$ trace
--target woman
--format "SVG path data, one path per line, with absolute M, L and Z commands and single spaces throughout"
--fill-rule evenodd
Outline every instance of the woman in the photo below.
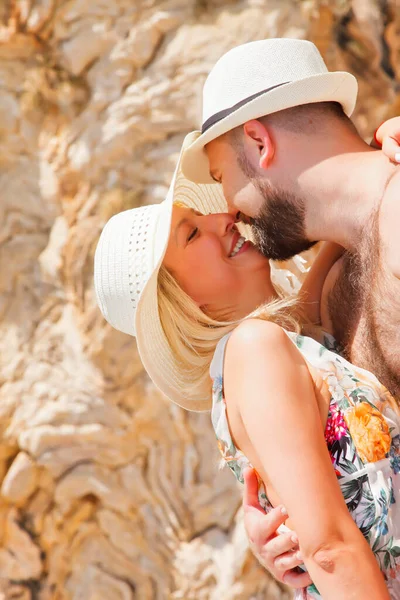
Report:
M 320 302 L 323 283 L 338 250 L 328 246 L 316 261 L 303 290 L 305 303 L 281 299 L 271 282 L 269 262 L 240 233 L 232 215 L 219 212 L 224 203 L 218 186 L 192 185 L 181 176 L 178 168 L 165 203 L 134 209 L 113 217 L 104 229 L 95 256 L 95 289 L 103 315 L 117 329 L 136 336 L 142 363 L 157 386 L 176 404 L 191 410 L 212 410 L 212 419 L 222 455 L 240 481 L 244 470 L 251 462 L 260 476 L 260 498 L 265 508 L 284 504 L 288 513 L 287 525 L 297 532 L 304 562 L 317 588 L 310 586 L 309 593 L 312 598 L 336 599 L 400 599 L 400 443 L 400 417 L 395 402 L 372 374 L 353 366 L 322 344 L 300 332 L 308 332 L 307 323 L 300 315 Z M 213 390 L 209 377 L 210 362 Z

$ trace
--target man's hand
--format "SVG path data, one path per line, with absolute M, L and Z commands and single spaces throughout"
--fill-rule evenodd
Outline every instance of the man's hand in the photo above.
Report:
M 400 163 L 400 117 L 395 117 L 386 121 L 376 130 L 373 141 L 371 142 L 371 146 L 378 148 L 382 148 L 383 153 L 390 158 L 390 160 L 396 163 Z
M 256 472 L 252 469 L 247 469 L 244 474 L 245 486 L 243 501 L 244 515 L 244 522 L 251 549 L 259 561 L 277 580 L 294 588 L 304 588 L 312 583 L 310 576 L 306 573 L 297 572 L 293 570 L 303 562 L 299 551 L 298 540 L 295 533 L 291 532 L 279 534 L 276 530 L 287 518 L 287 514 L 283 507 L 277 507 L 266 514 L 259 503 L 258 496 L 258 482 Z

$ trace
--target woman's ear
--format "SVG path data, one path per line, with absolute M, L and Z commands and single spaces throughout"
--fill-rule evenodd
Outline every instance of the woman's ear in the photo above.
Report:
M 249 144 L 256 153 L 258 165 L 260 169 L 268 169 L 273 159 L 275 152 L 275 146 L 272 138 L 266 126 L 260 120 L 252 120 L 245 123 L 243 127 L 246 142 Z

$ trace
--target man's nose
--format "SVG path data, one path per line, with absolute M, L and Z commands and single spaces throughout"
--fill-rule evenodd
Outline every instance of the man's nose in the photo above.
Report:
M 242 212 L 237 210 L 235 211 L 230 211 L 230 213 L 233 217 L 235 221 L 235 223 L 240 223 L 247 224 L 251 225 L 253 223 L 253 219 Z

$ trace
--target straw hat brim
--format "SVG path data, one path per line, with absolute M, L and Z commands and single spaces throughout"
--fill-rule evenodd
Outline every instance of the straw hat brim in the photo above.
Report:
M 152 380 L 159 390 L 173 402 L 185 409 L 199 412 L 211 409 L 211 398 L 200 398 L 187 391 L 189 374 L 183 372 L 170 347 L 162 326 L 159 313 L 157 292 L 158 288 L 158 274 L 164 258 L 170 236 L 172 209 L 174 202 L 180 202 L 205 214 L 211 213 L 226 212 L 227 208 L 226 202 L 222 192 L 222 186 L 216 185 L 198 185 L 185 179 L 181 171 L 179 161 L 166 199 L 160 206 L 160 213 L 158 217 L 157 234 L 158 238 L 157 242 L 159 249 L 158 260 L 140 295 L 135 316 L 135 327 L 138 351 L 144 367 Z M 193 133 L 186 136 L 183 145 L 183 149 L 193 141 Z
M 330 101 L 340 103 L 346 115 L 350 117 L 355 108 L 358 86 L 357 81 L 352 74 L 345 72 L 330 72 L 311 76 L 300 80 L 281 85 L 259 96 L 236 109 L 210 127 L 205 133 L 197 132 L 196 139 L 184 150 L 181 167 L 184 175 L 187 179 L 197 183 L 215 183 L 210 175 L 208 159 L 204 149 L 207 144 L 220 136 L 252 119 L 256 119 L 283 110 L 306 104 Z

